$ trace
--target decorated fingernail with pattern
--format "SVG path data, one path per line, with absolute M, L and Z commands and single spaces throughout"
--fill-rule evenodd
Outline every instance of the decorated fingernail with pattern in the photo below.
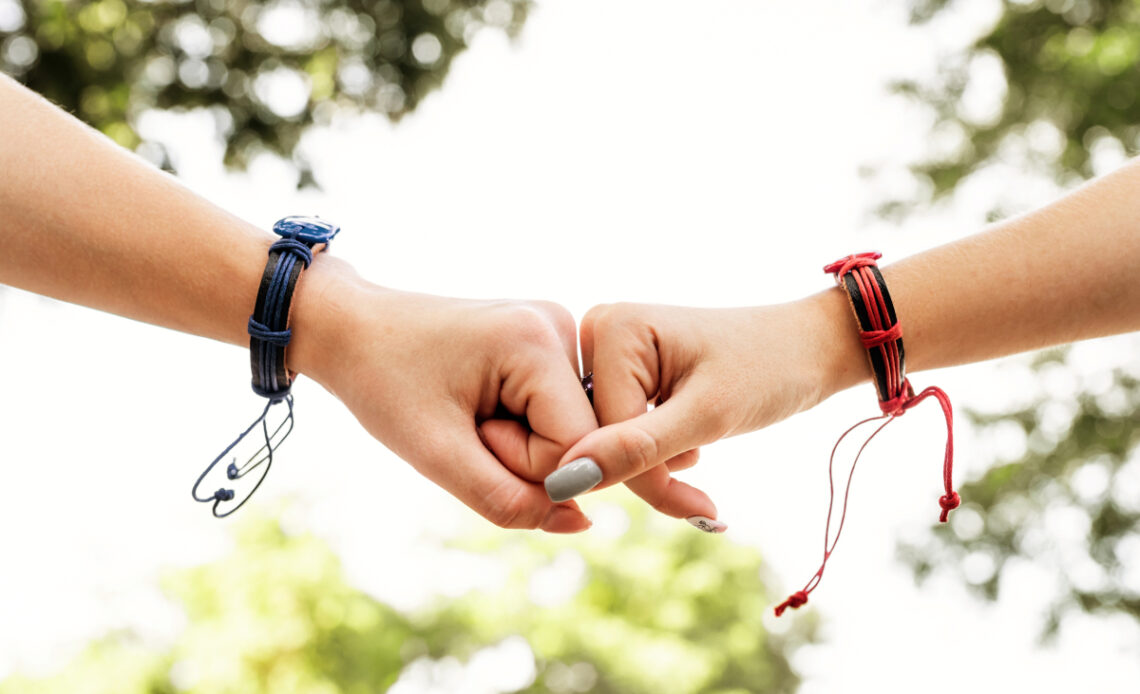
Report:
M 727 525 L 720 521 L 697 515 L 689 517 L 685 520 L 698 529 L 708 533 L 717 534 L 724 533 L 727 529 Z

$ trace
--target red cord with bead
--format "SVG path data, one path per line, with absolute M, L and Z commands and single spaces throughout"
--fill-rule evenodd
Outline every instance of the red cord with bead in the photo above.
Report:
M 870 441 L 891 422 L 929 397 L 938 400 L 945 417 L 947 436 L 943 466 L 944 495 L 939 498 L 940 522 L 946 522 L 950 511 L 960 505 L 960 496 L 953 490 L 952 477 L 953 453 L 953 425 L 951 404 L 945 392 L 936 387 L 929 387 L 916 395 L 906 376 L 901 324 L 897 319 L 884 281 L 878 271 L 876 262 L 882 255 L 878 253 L 861 253 L 849 256 L 825 266 L 824 272 L 835 275 L 837 283 L 846 290 L 860 329 L 860 338 L 871 363 L 879 396 L 881 415 L 862 420 L 843 433 L 833 448 L 829 461 L 830 498 L 824 537 L 823 555 L 820 567 L 803 588 L 795 592 L 775 608 L 775 616 L 780 616 L 789 608 L 797 608 L 807 603 L 809 594 L 820 584 L 827 563 L 835 549 L 844 526 L 852 478 L 859 459 Z M 865 423 L 882 421 L 860 447 L 851 468 L 843 494 L 843 504 L 834 540 L 829 537 L 835 501 L 834 462 L 837 449 L 846 436 Z

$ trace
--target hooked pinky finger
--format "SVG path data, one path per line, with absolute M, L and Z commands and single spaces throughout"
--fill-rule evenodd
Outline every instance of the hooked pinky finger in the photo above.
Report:
M 628 488 L 660 512 L 671 517 L 687 519 L 696 515 L 716 520 L 717 510 L 715 505 L 705 492 L 672 477 L 665 465 L 658 465 L 625 482 Z
M 700 448 L 694 448 L 672 457 L 664 463 L 670 472 L 676 472 L 691 468 L 699 461 L 700 455 Z

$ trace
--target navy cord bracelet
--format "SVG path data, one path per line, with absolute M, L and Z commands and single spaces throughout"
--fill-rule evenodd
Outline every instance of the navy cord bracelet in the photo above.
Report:
M 293 334 L 288 325 L 292 298 L 300 274 L 311 264 L 314 246 L 322 245 L 318 252 L 323 251 L 339 231 L 339 227 L 318 218 L 294 216 L 279 220 L 272 230 L 281 237 L 271 246 L 253 312 L 248 321 L 247 330 L 250 336 L 250 357 L 253 391 L 268 400 L 260 416 L 251 424 L 212 461 L 198 478 L 192 490 L 192 496 L 197 501 L 205 503 L 213 502 L 212 512 L 215 517 L 224 518 L 242 507 L 260 486 L 272 465 L 274 452 L 292 431 L 294 422 L 293 399 L 290 391 L 295 374 L 288 370 L 284 354 Z M 220 513 L 219 506 L 236 498 L 234 489 L 222 487 L 209 496 L 199 496 L 199 488 L 210 473 L 259 423 L 265 443 L 239 467 L 235 457 L 227 467 L 226 478 L 233 482 L 265 464 L 260 476 L 242 500 Z M 288 412 L 284 420 L 271 431 L 267 418 L 271 408 L 281 402 L 286 403 Z

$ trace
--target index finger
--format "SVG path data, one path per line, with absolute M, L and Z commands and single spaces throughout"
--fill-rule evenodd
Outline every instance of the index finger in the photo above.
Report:
M 507 410 L 526 419 L 526 454 L 513 456 L 512 460 L 523 461 L 524 467 L 514 471 L 529 479 L 541 480 L 554 470 L 565 451 L 584 436 L 599 427 L 594 412 L 578 378 L 576 353 L 572 361 L 559 341 L 552 338 L 540 348 L 522 351 L 508 363 L 499 392 L 500 401 Z M 503 427 L 484 430 L 494 450 L 502 441 Z
M 577 532 L 589 528 L 590 522 L 574 504 L 553 503 L 545 493 L 542 484 L 525 480 L 512 473 L 483 445 L 471 421 L 457 413 L 437 434 L 427 454 L 417 467 L 424 475 L 494 524 L 506 528 L 540 528 L 549 532 Z

